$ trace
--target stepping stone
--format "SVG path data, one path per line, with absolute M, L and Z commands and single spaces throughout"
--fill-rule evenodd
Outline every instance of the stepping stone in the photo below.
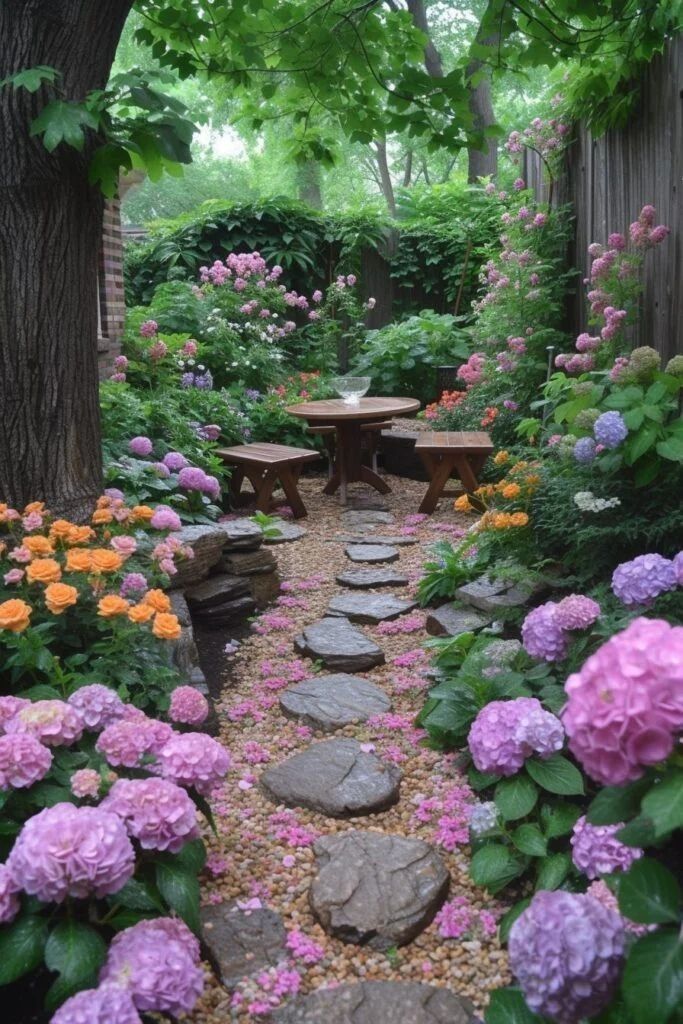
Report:
M 307 626 L 294 642 L 297 650 L 315 660 L 319 660 L 330 670 L 356 672 L 366 670 L 385 663 L 385 655 L 380 647 L 347 619 L 340 617 L 326 617 Z
M 363 569 L 349 570 L 336 576 L 337 583 L 343 586 L 355 589 L 369 589 L 377 587 L 390 586 L 402 587 L 409 585 L 409 577 L 401 573 L 398 569 L 382 568 L 375 569 Z
M 261 784 L 267 795 L 277 803 L 292 807 L 304 807 L 334 818 L 352 817 L 383 811 L 398 801 L 401 772 L 396 765 L 381 761 L 375 754 L 363 751 L 359 743 L 352 739 L 330 739 L 311 744 L 307 749 L 268 769 L 261 775 Z
M 334 542 L 350 544 L 376 544 L 400 546 L 407 546 L 417 544 L 418 540 L 415 536 L 401 535 L 384 536 L 371 533 L 369 534 L 338 534 L 333 539 Z
M 453 604 L 444 604 L 428 614 L 426 621 L 426 629 L 429 634 L 435 636 L 449 636 L 454 637 L 466 632 L 475 632 L 491 624 L 491 617 L 474 611 L 470 608 L 463 607 Z
M 383 595 L 343 593 L 334 597 L 330 602 L 327 613 L 331 616 L 344 616 L 353 622 L 374 624 L 395 619 L 417 607 L 417 601 L 399 599 L 393 595 Z
M 385 713 L 391 709 L 391 701 L 384 691 L 366 679 L 346 674 L 332 674 L 313 677 L 290 687 L 280 695 L 280 705 L 286 716 L 300 719 L 309 726 L 329 732 L 353 723 L 365 721 L 374 715 Z
M 271 536 L 264 536 L 264 542 L 270 545 L 290 542 L 298 540 L 305 536 L 307 532 L 304 528 L 292 523 L 284 521 L 279 521 L 274 525 L 277 529 L 279 534 Z
M 348 943 L 365 944 L 381 950 L 410 942 L 429 924 L 446 898 L 450 877 L 442 859 L 433 847 L 421 840 L 398 835 L 352 830 L 321 837 L 313 846 L 319 871 L 311 886 L 309 899 L 313 912 L 327 932 Z
M 400 1024 L 475 1024 L 474 1008 L 470 1002 L 447 989 L 414 982 L 377 981 L 344 984 L 330 989 L 320 989 L 308 995 L 296 998 L 274 1012 L 271 1017 L 276 1024 Z
M 358 544 L 348 545 L 345 550 L 346 555 L 354 562 L 362 563 L 393 562 L 399 560 L 399 552 L 393 547 L 376 544 Z
M 518 607 L 522 607 L 527 604 L 537 588 L 531 583 L 514 584 L 506 581 L 494 581 L 483 575 L 482 577 L 455 590 L 455 596 L 464 602 L 473 606 L 485 612 L 495 613 L 499 610 Z
M 378 524 L 386 524 L 395 522 L 394 516 L 390 513 L 385 511 L 362 509 L 356 510 L 348 510 L 342 513 L 342 520 L 346 528 L 354 528 L 358 526 L 375 526 Z
M 246 911 L 240 909 L 235 902 L 225 905 L 203 907 L 200 911 L 203 939 L 213 967 L 225 988 L 234 988 L 242 978 L 277 964 L 287 957 L 286 940 L 286 930 L 279 914 L 267 908 L 263 908 Z

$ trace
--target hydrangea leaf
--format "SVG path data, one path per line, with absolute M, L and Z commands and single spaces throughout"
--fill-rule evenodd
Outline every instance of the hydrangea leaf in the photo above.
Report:
M 640 938 L 631 950 L 626 964 L 623 981 L 623 990 L 625 998 L 636 1024 L 649 1024 L 668 1021 L 683 999 L 683 942 L 675 929 L 665 929 Z
M 527 776 L 521 774 L 509 779 L 503 779 L 497 784 L 494 795 L 494 801 L 504 819 L 510 821 L 525 817 L 534 807 L 538 798 L 538 789 Z
M 0 929 L 0 985 L 6 985 L 18 979 L 37 968 L 42 961 L 47 934 L 47 924 L 42 918 L 32 915 L 27 915 Z
M 48 991 L 45 1002 L 46 1008 L 51 1011 L 72 994 L 95 983 L 98 971 L 104 962 L 106 955 L 106 943 L 99 933 L 84 923 L 72 920 L 68 920 L 60 923 L 52 930 L 45 946 L 45 964 L 52 971 L 58 972 L 59 976 Z
M 673 922 L 678 920 L 681 893 L 679 885 L 674 875 L 658 862 L 650 858 L 644 858 L 635 862 L 628 871 L 620 878 L 618 889 L 619 908 L 623 915 L 637 923 L 654 924 Z
M 645 796 L 642 802 L 642 810 L 653 822 L 657 839 L 665 836 L 674 830 L 683 827 L 683 770 L 676 768 L 672 768 L 661 781 L 656 783 Z
M 556 754 L 546 760 L 529 759 L 526 764 L 526 769 L 531 778 L 543 788 L 552 793 L 560 795 L 578 795 L 584 793 L 584 784 L 582 775 L 578 768 L 561 755 Z
M 528 1008 L 520 990 L 513 988 L 499 989 L 491 993 L 490 1001 L 485 1014 L 485 1024 L 541 1024 L 542 1020 Z

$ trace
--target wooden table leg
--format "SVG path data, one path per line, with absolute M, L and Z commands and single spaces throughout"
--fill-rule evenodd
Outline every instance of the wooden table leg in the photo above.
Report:
M 478 482 L 466 454 L 462 453 L 454 454 L 454 463 L 465 490 L 471 494 L 479 487 Z
M 433 513 L 443 490 L 452 473 L 455 464 L 454 457 L 451 453 L 445 453 L 435 457 L 432 453 L 420 452 L 424 464 L 431 478 L 429 486 L 419 507 L 419 513 L 429 514 Z
M 229 483 L 229 493 L 231 501 L 236 507 L 239 507 L 241 489 L 245 477 L 244 470 L 239 466 L 233 466 Z
M 278 470 L 271 468 L 266 471 L 259 480 L 257 476 L 249 474 L 249 478 L 256 491 L 256 509 L 267 514 L 271 511 L 272 494 L 278 478 Z
M 307 511 L 303 501 L 298 490 L 296 479 L 297 479 L 296 468 L 286 465 L 282 465 L 279 470 L 279 479 L 287 499 L 292 509 L 295 518 L 301 518 L 307 516 Z

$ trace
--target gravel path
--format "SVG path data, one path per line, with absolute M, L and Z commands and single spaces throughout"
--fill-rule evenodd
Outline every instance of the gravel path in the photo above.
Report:
M 318 666 L 295 652 L 293 641 L 303 628 L 323 617 L 333 596 L 365 593 L 340 586 L 334 577 L 354 567 L 334 534 L 349 534 L 338 500 L 321 495 L 322 479 L 304 479 L 300 487 L 309 512 L 304 539 L 275 547 L 284 588 L 279 603 L 254 622 L 255 630 L 233 657 L 226 656 L 225 688 L 217 707 L 222 739 L 234 760 L 229 782 L 213 802 L 219 836 L 206 835 L 211 857 L 202 884 L 203 904 L 215 910 L 236 900 L 255 909 L 260 905 L 278 912 L 288 933 L 301 933 L 316 946 L 307 956 L 300 935 L 292 941 L 289 966 L 301 974 L 300 993 L 360 980 L 430 982 L 469 998 L 480 1011 L 486 1004 L 488 991 L 509 981 L 505 956 L 495 936 L 494 921 L 505 908 L 469 882 L 466 811 L 471 794 L 449 757 L 422 747 L 423 733 L 413 726 L 429 682 L 422 673 L 429 663 L 421 647 L 426 638 L 423 610 L 410 611 L 380 625 L 353 625 L 382 648 L 387 663 L 356 675 L 377 685 L 392 700 L 392 711 L 329 733 L 315 731 L 282 713 L 278 698 L 283 689 L 315 675 Z M 441 855 L 452 880 L 447 902 L 433 922 L 407 945 L 383 950 L 350 944 L 328 935 L 313 916 L 308 893 L 317 871 L 312 845 L 316 838 L 351 829 L 376 831 L 423 840 Z M 308 809 L 277 807 L 258 784 L 262 772 L 327 737 L 356 739 L 365 750 L 401 769 L 400 800 L 386 811 L 354 818 L 329 818 Z M 470 523 L 445 500 L 431 519 L 414 516 L 426 485 L 388 477 L 393 492 L 380 500 L 395 520 L 377 525 L 371 535 L 417 536 L 419 543 L 397 547 L 400 559 L 390 566 L 410 578 L 408 587 L 390 586 L 367 592 L 411 599 L 425 556 L 425 546 Z M 270 996 L 267 979 L 243 981 L 232 995 L 211 974 L 204 997 L 190 1019 L 196 1024 L 269 1020 L 258 1013 Z M 375 502 L 380 497 L 361 488 L 351 500 Z

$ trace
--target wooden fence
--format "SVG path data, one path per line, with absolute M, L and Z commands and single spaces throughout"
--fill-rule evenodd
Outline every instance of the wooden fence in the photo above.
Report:
M 652 61 L 640 86 L 638 104 L 627 124 L 596 138 L 580 123 L 568 152 L 564 172 L 554 188 L 553 203 L 572 203 L 576 227 L 570 260 L 586 277 L 589 268 L 588 245 L 594 241 L 606 243 L 610 232 L 626 232 L 644 205 L 651 204 L 657 209 L 657 222 L 669 225 L 671 233 L 665 242 L 647 255 L 644 274 L 644 290 L 637 344 L 654 346 L 665 360 L 683 352 L 683 35 L 676 37 L 663 54 Z M 524 177 L 542 202 L 548 199 L 548 183 L 543 179 L 541 160 L 529 150 L 524 157 Z M 576 333 L 586 329 L 585 289 L 579 285 L 570 309 L 570 328 Z

